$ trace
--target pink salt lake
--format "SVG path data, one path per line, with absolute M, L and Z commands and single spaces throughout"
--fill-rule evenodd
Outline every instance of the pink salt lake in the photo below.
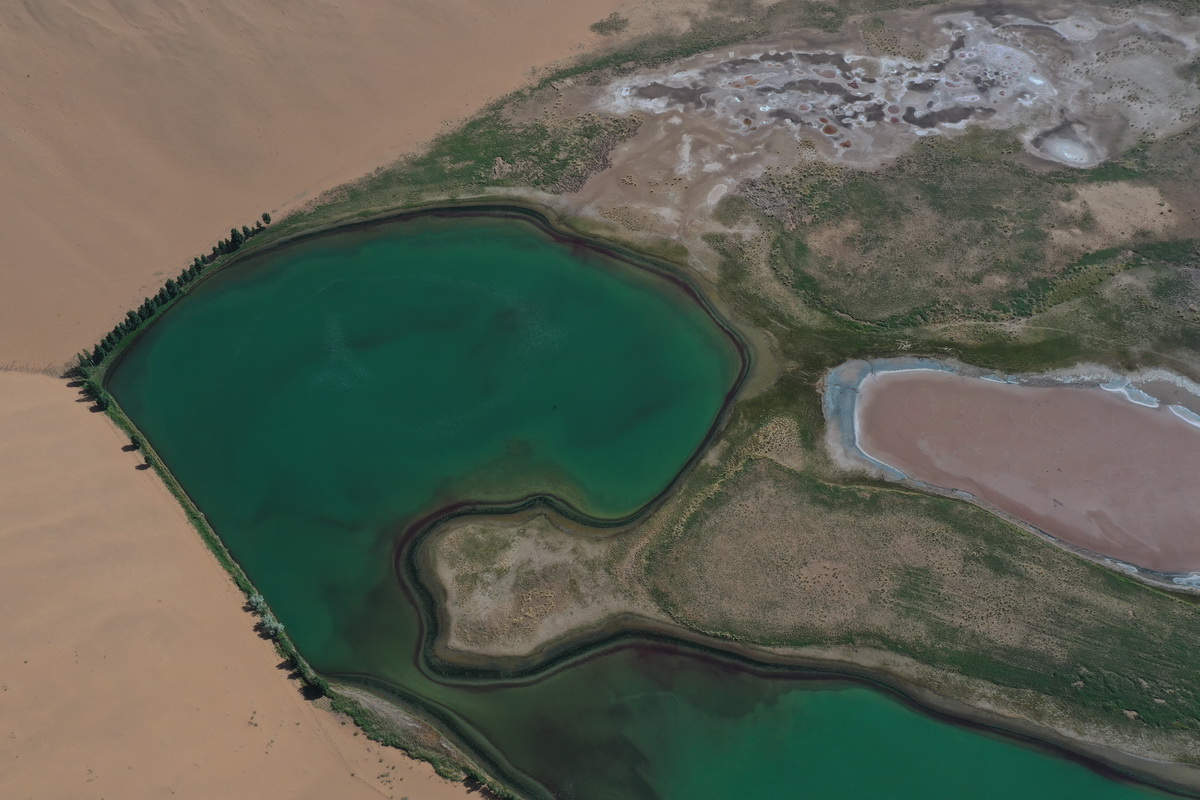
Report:
M 859 390 L 856 418 L 857 445 L 864 453 L 926 484 L 963 491 L 1067 543 L 1152 570 L 1169 573 L 1200 572 L 1200 429 L 1179 418 L 1165 407 L 1150 408 L 1132 403 L 1119 394 L 1084 386 L 1029 387 L 928 370 L 875 373 L 864 380 Z

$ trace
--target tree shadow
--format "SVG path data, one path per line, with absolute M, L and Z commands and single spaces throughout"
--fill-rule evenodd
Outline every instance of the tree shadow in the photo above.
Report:
M 150 469 L 150 464 L 144 462 L 136 465 L 135 469 L 140 471 L 144 471 Z
M 300 695 L 306 700 L 311 702 L 320 699 L 325 696 L 324 691 L 319 687 L 305 682 L 300 688 Z
M 469 777 L 463 780 L 463 785 L 466 787 L 469 794 L 477 794 L 486 800 L 503 800 L 502 796 L 496 793 L 476 779 Z
M 121 450 L 125 452 L 132 452 L 137 450 L 140 448 L 136 445 L 132 444 L 127 444 L 122 446 Z
M 325 696 L 325 692 L 318 686 L 308 683 L 292 658 L 288 657 L 277 664 L 275 668 L 289 672 L 286 677 L 290 681 L 300 681 L 299 692 L 306 701 L 315 701 Z

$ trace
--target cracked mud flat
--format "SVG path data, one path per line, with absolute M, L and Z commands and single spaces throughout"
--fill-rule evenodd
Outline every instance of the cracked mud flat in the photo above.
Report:
M 861 465 L 867 464 L 891 478 L 967 494 L 1071 546 L 1119 563 L 1173 576 L 1175 584 L 1192 585 L 1200 562 L 1200 417 L 1182 404 L 1164 405 L 1139 387 L 1173 387 L 1178 393 L 1190 393 L 1186 380 L 1167 381 L 1160 373 L 1134 382 L 1115 376 L 1090 376 L 1083 372 L 1007 380 L 966 368 L 963 375 L 935 362 L 853 362 L 837 369 L 827 380 L 826 410 L 831 416 L 831 445 Z
M 1200 87 L 1183 72 L 1200 54 L 1200 19 L 1150 10 L 1134 12 L 1067 5 L 1041 8 L 1008 6 L 1003 13 L 987 7 L 893 13 L 849 23 L 841 35 L 794 35 L 697 54 L 661 68 L 622 75 L 601 89 L 577 89 L 573 100 L 601 112 L 644 118 L 639 134 L 612 153 L 613 168 L 593 179 L 576 201 L 633 229 L 663 233 L 687 229 L 689 216 L 709 211 L 745 179 L 812 158 L 855 168 L 875 168 L 897 159 L 920 137 L 954 135 L 974 125 L 1014 130 L 1036 160 L 1075 167 L 1093 167 L 1146 137 L 1159 138 L 1185 129 L 1200 115 Z

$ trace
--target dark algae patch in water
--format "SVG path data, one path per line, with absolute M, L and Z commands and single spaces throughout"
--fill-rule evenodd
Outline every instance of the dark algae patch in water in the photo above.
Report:
M 441 671 L 423 652 L 428 632 L 409 578 L 405 533 L 461 504 L 511 506 L 537 497 L 584 522 L 600 525 L 634 518 L 668 490 L 706 441 L 745 371 L 741 345 L 681 283 L 507 216 L 424 216 L 316 237 L 257 256 L 208 280 L 142 336 L 110 373 L 109 388 L 202 510 L 315 669 L 384 690 L 426 711 L 510 783 L 528 794 L 578 798 L 791 797 L 1131 797 L 1145 794 L 1062 758 L 932 720 L 870 690 L 813 683 L 797 673 L 769 674 L 649 638 L 624 637 L 622 647 L 562 661 L 554 670 L 499 680 Z

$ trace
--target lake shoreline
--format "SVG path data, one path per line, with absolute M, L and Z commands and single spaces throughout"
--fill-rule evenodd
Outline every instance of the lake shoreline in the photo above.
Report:
M 660 630 L 642 629 L 637 620 L 612 619 L 583 646 L 587 650 L 580 659 L 568 652 L 580 644 L 561 645 L 562 660 L 553 657 L 520 675 L 521 669 L 509 674 L 519 682 L 534 683 L 577 661 L 595 658 L 614 650 L 650 642 L 671 647 L 698 648 L 706 657 L 739 661 L 740 668 L 767 673 L 773 667 L 815 673 L 815 680 L 849 680 L 882 687 L 928 713 L 958 723 L 999 732 L 1046 746 L 1056 753 L 1133 780 L 1141 780 L 1176 792 L 1195 793 L 1200 789 L 1200 769 L 1187 765 L 1158 761 L 1074 739 L 1068 734 L 947 698 L 933 689 L 897 676 L 883 668 L 859 665 L 848 652 L 824 651 L 825 656 L 782 655 L 769 649 L 737 645 L 713 647 L 714 640 L 700 633 L 667 627 Z M 753 362 L 746 344 L 705 300 L 705 295 L 680 276 L 666 270 L 657 273 L 689 293 L 735 342 L 742 356 L 741 370 L 709 432 L 670 485 L 638 512 L 618 520 L 594 520 L 550 495 L 532 495 L 514 503 L 482 505 L 466 502 L 431 513 L 413 525 L 395 559 L 398 573 L 403 565 L 413 565 L 413 559 L 402 557 L 403 548 L 416 547 L 427 533 L 450 517 L 486 513 L 509 515 L 523 508 L 543 505 L 592 528 L 627 525 L 647 514 L 678 486 L 679 482 L 711 443 L 749 374 Z M 551 228 L 550 218 L 537 209 L 520 206 L 469 203 L 459 206 L 422 208 L 333 228 L 338 231 L 424 215 L 479 215 L 540 220 L 556 238 L 593 247 L 604 253 L 623 255 L 623 249 Z M 269 243 L 269 250 L 329 232 L 321 229 Z M 864 650 L 855 652 L 877 662 L 907 658 L 893 653 Z M 437 634 L 423 610 L 421 617 L 424 628 L 422 654 Z M 333 673 L 326 676 L 336 682 L 343 679 L 355 684 L 354 676 Z M 401 580 L 406 592 L 425 582 Z M 506 783 L 510 778 L 503 771 L 492 777 Z M 503 790 L 503 783 L 496 784 L 480 774 L 485 783 Z M 640 256 L 635 266 L 652 257 Z M 266 252 L 263 247 L 245 255 Z M 234 267 L 240 258 L 223 267 Z M 424 610 L 425 600 L 416 605 Z M 303 658 L 291 647 L 302 664 Z

